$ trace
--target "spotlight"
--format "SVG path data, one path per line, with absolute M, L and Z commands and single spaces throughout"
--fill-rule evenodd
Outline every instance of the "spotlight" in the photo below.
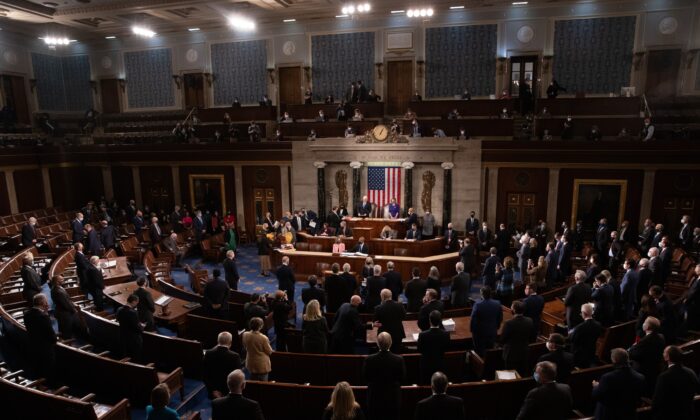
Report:
M 409 18 L 420 17 L 432 17 L 434 14 L 434 10 L 431 8 L 424 8 L 420 9 L 408 9 L 406 13 L 406 14 Z
M 342 15 L 353 15 L 357 13 L 366 13 L 370 11 L 371 7 L 370 3 L 362 3 L 360 4 L 348 4 L 344 5 L 341 9 Z
M 67 38 L 66 37 L 62 37 L 46 36 L 48 37 L 41 38 L 44 42 L 44 43 L 50 47 L 69 45 L 71 41 Z
M 232 16 L 228 18 L 230 26 L 235 30 L 246 31 L 251 31 L 255 30 L 256 26 L 255 22 L 253 20 L 240 16 Z
M 406 13 L 409 18 L 412 18 L 414 15 L 414 10 L 410 9 L 406 12 Z
M 139 26 L 133 26 L 132 28 L 132 32 L 136 35 L 142 36 L 144 37 L 151 38 L 155 36 L 156 34 L 155 32 L 147 28 Z

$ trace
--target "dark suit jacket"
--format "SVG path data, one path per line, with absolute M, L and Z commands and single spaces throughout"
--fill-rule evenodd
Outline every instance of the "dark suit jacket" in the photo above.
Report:
M 82 253 L 75 252 L 76 273 L 79 279 L 80 287 L 86 287 L 87 285 L 86 272 L 91 264 L 89 262 L 88 258 Z
M 568 385 L 556 383 L 548 383 L 540 386 L 529 391 L 518 415 L 516 420 L 562 420 L 570 417 L 573 406 L 573 400 L 570 387 Z
M 523 316 L 517 316 L 505 322 L 503 326 L 500 340 L 503 347 L 503 360 L 511 362 L 520 362 L 527 360 L 528 348 L 533 332 L 533 323 L 530 318 Z
M 406 314 L 403 304 L 390 300 L 383 302 L 375 307 L 374 312 L 374 320 L 379 322 L 383 325 L 378 328 L 378 333 L 387 332 L 392 336 L 392 347 L 399 348 L 401 345 L 401 341 L 405 336 L 403 324 Z
M 595 361 L 595 357 L 597 339 L 603 334 L 603 327 L 594 319 L 590 319 L 583 322 L 573 329 L 569 336 L 569 340 L 571 343 L 571 348 L 574 355 L 574 359 L 577 367 L 582 368 L 588 368 Z
M 227 282 L 230 288 L 237 290 L 238 288 L 238 282 L 240 278 L 237 268 L 236 261 L 228 258 L 225 258 L 223 265 L 226 282 Z
M 104 227 L 100 232 L 100 241 L 103 247 L 106 249 L 114 248 L 117 238 L 116 230 L 114 226 L 110 225 Z
M 116 320 L 118 321 L 120 328 L 120 341 L 124 350 L 124 355 L 134 358 L 134 357 L 138 358 L 142 348 L 143 342 L 142 334 L 143 328 L 139 322 L 137 311 L 127 306 L 121 306 L 116 313 Z
M 359 333 L 361 326 L 362 326 L 358 310 L 348 302 L 342 304 L 336 313 L 331 333 L 333 340 L 347 343 L 349 342 L 351 347 L 355 336 Z
M 367 296 L 365 301 L 365 305 L 368 310 L 371 310 L 375 307 L 380 304 L 381 300 L 380 295 L 381 290 L 386 287 L 386 279 L 381 276 L 372 276 L 367 279 Z
M 161 236 L 163 232 L 161 227 L 160 232 L 160 234 L 155 224 L 151 224 L 149 228 L 149 235 L 151 242 L 153 245 L 158 244 L 161 240 Z M 160 228 L 160 224 L 158 227 Z
M 290 266 L 284 265 L 280 265 L 277 270 L 276 275 L 278 279 L 278 285 L 280 290 L 284 290 L 289 292 L 291 290 L 293 293 L 295 285 L 295 276 Z
M 595 304 L 594 318 L 604 326 L 609 326 L 613 323 L 615 314 L 614 309 L 614 287 L 607 283 L 600 287 L 592 290 L 591 297 Z
M 397 301 L 399 296 L 403 290 L 403 284 L 401 276 L 399 272 L 393 270 L 389 270 L 383 274 L 385 279 L 386 279 L 386 283 L 385 287 L 392 291 L 392 300 Z
M 650 258 L 648 268 L 651 272 L 651 282 L 650 286 L 653 285 L 663 286 L 662 275 L 662 263 L 659 257 Z M 646 293 L 648 292 L 648 288 L 645 292 Z
M 516 254 L 518 258 L 518 266 L 520 270 L 522 278 L 524 278 L 526 274 L 528 265 L 528 260 L 530 259 L 531 251 L 529 244 L 523 244 L 517 252 Z
M 255 401 L 244 397 L 238 394 L 230 394 L 224 397 L 218 398 L 212 401 L 212 420 L 228 420 L 232 419 L 249 420 L 265 420 L 259 404 Z
M 205 305 L 210 311 L 220 313 L 228 309 L 228 300 L 230 292 L 228 284 L 221 278 L 209 280 L 204 287 L 203 294 L 205 301 Z M 220 309 L 215 309 L 213 305 L 221 305 Z
M 469 232 L 475 232 L 480 229 L 480 224 L 478 219 L 476 218 L 468 218 L 466 219 L 465 228 L 465 234 L 469 234 Z
M 100 269 L 91 264 L 89 264 L 85 274 L 86 281 L 88 289 L 92 291 L 104 290 L 104 278 Z
M 489 256 L 485 261 L 482 271 L 482 277 L 484 284 L 489 286 L 495 291 L 496 276 L 495 271 L 497 265 L 500 261 L 498 256 Z
M 573 250 L 573 246 L 570 241 L 565 244 L 562 244 L 561 248 L 559 252 L 557 264 L 560 268 L 561 275 L 568 276 L 571 272 L 571 254 Z
M 424 331 L 429 329 L 431 325 L 430 324 L 429 316 L 432 311 L 437 310 L 442 314 L 444 311 L 444 305 L 442 301 L 438 300 L 434 300 L 422 305 L 419 312 L 417 324 L 421 331 Z M 441 323 L 440 327 L 444 328 Z
M 697 419 L 693 404 L 693 399 L 695 394 L 700 393 L 700 383 L 696 374 L 690 369 L 684 366 L 676 364 L 670 367 L 658 377 L 652 402 L 652 414 L 654 420 L 690 420 Z
M 138 236 L 144 226 L 144 221 L 142 217 L 135 216 L 132 220 L 134 227 L 135 234 Z
M 414 239 L 416 240 L 420 240 L 422 236 L 421 232 L 418 228 L 414 231 L 413 229 L 408 229 L 406 235 L 405 239 L 410 240 Z
M 464 403 L 461 398 L 444 394 L 435 394 L 418 402 L 416 406 L 415 420 L 432 420 L 436 419 L 445 420 L 461 420 L 465 419 Z
M 418 218 L 416 213 L 413 213 L 407 217 L 404 222 L 406 225 L 408 230 L 410 230 L 412 225 L 414 224 L 418 225 Z
M 349 302 L 352 293 L 349 289 L 349 286 L 345 280 L 338 274 L 332 274 L 326 278 L 324 286 L 327 296 L 327 302 L 326 309 L 328 312 L 335 313 L 343 303 Z
M 401 400 L 401 384 L 406 375 L 406 368 L 403 358 L 388 351 L 380 351 L 366 358 L 363 367 L 363 376 L 367 383 L 367 406 L 370 419 L 399 419 Z
M 640 341 L 629 349 L 629 358 L 633 363 L 636 370 L 640 372 L 644 376 L 647 386 L 647 391 L 653 392 L 654 386 L 660 371 L 663 360 L 663 353 L 666 341 L 662 335 L 656 332 L 643 336 Z
M 530 295 L 523 300 L 525 307 L 524 316 L 530 318 L 533 323 L 533 329 L 534 337 L 539 334 L 540 326 L 541 316 L 544 306 L 544 298 L 539 295 Z
M 582 305 L 590 301 L 591 295 L 591 287 L 582 281 L 581 283 L 577 283 L 568 288 L 564 301 L 566 309 L 566 317 L 567 325 L 570 330 L 583 321 L 580 313 Z
M 205 351 L 203 362 L 203 380 L 211 397 L 214 391 L 218 391 L 225 395 L 228 391 L 228 387 L 226 382 L 228 374 L 234 370 L 241 368 L 241 359 L 239 354 L 223 346 L 218 345 L 213 348 Z
M 367 202 L 368 203 L 359 203 L 357 206 L 355 210 L 355 216 L 362 217 L 366 217 L 370 215 L 372 210 L 372 206 L 371 203 Z
M 349 273 L 343 272 L 340 276 L 346 283 L 347 286 L 350 294 L 350 296 L 352 296 L 357 288 L 357 278 L 353 275 Z
M 365 254 L 369 254 L 369 248 L 367 244 L 367 243 L 360 244 L 359 241 L 352 250 L 352 252 L 359 252 Z
M 471 274 L 475 270 L 476 266 L 476 257 L 475 250 L 474 246 L 470 244 L 471 245 L 464 246 L 459 252 L 460 257 L 461 261 L 464 265 L 464 271 Z
M 93 228 L 87 235 L 87 244 L 86 248 L 87 252 L 92 255 L 101 256 L 102 252 L 102 245 L 100 241 L 96 230 Z
M 23 247 L 28 247 L 34 245 L 34 240 L 36 240 L 36 228 L 32 226 L 28 223 L 23 225 L 21 233 L 21 242 Z
M 629 269 L 624 275 L 620 286 L 621 288 L 621 298 L 622 312 L 624 316 L 624 320 L 628 320 L 634 318 L 634 309 L 637 297 L 637 287 L 639 278 L 636 271 Z
M 321 310 L 323 313 L 326 303 L 326 298 L 324 290 L 318 287 L 307 287 L 302 290 L 301 296 L 304 306 L 304 311 L 306 306 L 311 300 L 315 299 L 319 302 Z
M 139 297 L 139 302 L 136 308 L 138 313 L 139 321 L 146 324 L 146 329 L 150 331 L 154 330 L 155 326 L 154 322 L 153 315 L 155 311 L 155 304 L 152 296 L 150 292 L 144 288 L 138 287 L 134 292 L 135 295 Z
M 490 246 L 493 239 L 493 235 L 489 229 L 485 232 L 481 229 L 479 230 L 478 230 L 476 234 L 478 242 L 478 245 L 481 250 L 488 250 Z
M 425 294 L 427 287 L 427 283 L 423 280 L 419 278 L 414 278 L 407 282 L 404 293 L 408 301 L 407 306 L 408 312 L 417 312 L 420 310 L 422 303 L 422 299 Z
M 444 238 L 445 244 L 445 245 L 449 247 L 450 250 L 455 250 L 458 246 L 458 238 L 457 233 L 453 228 L 450 232 L 450 230 L 446 229 L 444 233 L 445 239 Z
M 41 293 L 42 289 L 42 283 L 40 275 L 36 271 L 32 266 L 28 265 L 22 265 L 20 272 L 23 283 L 23 289 L 22 294 L 26 301 L 31 305 L 33 297 L 37 294 Z
M 592 393 L 593 400 L 597 402 L 596 406 L 595 415 L 596 420 L 609 420 L 636 419 L 636 410 L 642 397 L 644 381 L 644 377 L 635 371 L 630 367 L 616 367 L 613 371 L 606 373 L 600 377 L 598 386 L 593 388 Z
M 573 354 L 567 352 L 562 349 L 558 349 L 547 353 L 539 357 L 538 362 L 548 361 L 556 364 L 557 368 L 557 382 L 565 383 L 568 379 L 575 366 L 574 358 Z
M 418 334 L 417 349 L 421 355 L 420 362 L 420 378 L 422 383 L 430 383 L 430 377 L 434 372 L 444 370 L 444 353 L 448 351 L 451 345 L 449 332 L 439 328 L 430 328 Z
M 607 226 L 602 226 L 602 230 L 600 225 L 596 231 L 596 249 L 599 251 L 600 255 L 605 255 L 607 258 L 608 245 L 610 238 L 610 234 L 609 230 Z
M 503 314 L 500 301 L 492 299 L 487 299 L 475 303 L 472 310 L 470 324 L 472 334 L 487 338 L 495 338 L 502 321 Z
M 71 223 L 72 233 L 73 243 L 82 242 L 84 238 L 83 225 L 81 222 L 76 219 L 74 219 Z
M 27 332 L 29 350 L 36 355 L 53 355 L 53 347 L 57 340 L 56 334 L 53 329 L 49 315 L 36 307 L 32 307 L 24 312 L 24 322 Z
M 450 297 L 452 306 L 457 307 L 463 307 L 468 305 L 470 301 L 471 283 L 470 275 L 465 271 L 463 271 L 453 276 L 450 287 L 451 297 Z

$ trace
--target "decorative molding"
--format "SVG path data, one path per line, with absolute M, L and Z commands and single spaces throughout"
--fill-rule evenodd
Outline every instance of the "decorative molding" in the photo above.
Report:
M 179 75 L 172 75 L 172 77 L 176 85 L 178 90 L 182 89 L 181 88 L 182 81 L 182 77 Z
M 268 68 L 267 71 L 270 84 L 275 84 L 275 69 L 273 68 Z
M 451 162 L 443 162 L 442 164 L 441 162 L 441 167 L 445 170 L 449 170 L 453 169 L 455 165 Z
M 357 169 L 363 166 L 363 163 L 358 161 L 353 161 L 349 163 L 349 166 L 353 169 Z
M 375 66 L 378 80 L 382 80 L 383 76 L 383 63 L 379 62 L 381 63 L 375 63 Z
M 411 162 L 403 162 L 402 164 L 401 162 L 401 167 L 408 170 L 408 169 L 412 169 L 415 167 L 415 163 Z
M 417 78 L 422 78 L 424 77 L 425 67 L 425 61 L 423 60 L 418 60 L 416 61 L 417 67 Z
M 640 51 L 642 52 L 638 52 L 634 53 L 633 60 L 633 67 L 635 71 L 638 71 L 640 68 L 646 53 L 645 51 Z
M 327 165 L 327 163 L 322 161 L 315 161 L 313 164 L 314 167 L 318 169 L 322 169 L 326 167 Z

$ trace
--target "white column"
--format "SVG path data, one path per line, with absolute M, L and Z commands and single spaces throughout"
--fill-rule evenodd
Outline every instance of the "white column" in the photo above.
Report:
M 486 209 L 487 221 L 493 230 L 501 221 L 496 220 L 497 211 L 498 183 L 498 168 L 489 168 L 488 189 L 488 208 Z
M 174 203 L 177 205 L 181 205 L 182 203 L 181 189 L 179 171 L 179 166 L 172 166 L 171 169 L 172 173 L 173 185 L 173 193 Z
M 53 202 L 51 185 L 50 180 L 50 173 L 48 168 L 42 166 L 42 177 L 44 193 L 45 203 L 45 207 L 53 207 Z
M 546 220 L 550 230 L 554 230 L 557 222 L 556 217 L 558 195 L 559 181 L 559 176 L 560 168 L 549 168 L 549 175 L 548 200 L 546 214 Z
M 236 195 L 235 199 L 237 212 L 236 217 L 237 225 L 241 227 L 245 227 L 245 213 L 243 188 L 242 175 L 242 167 L 239 163 L 234 166 L 234 183 Z
M 641 202 L 640 204 L 639 229 L 643 229 L 643 223 L 646 218 L 650 217 L 651 213 L 652 202 L 653 198 L 655 178 L 655 170 L 645 170 L 644 173 Z
M 14 170 L 6 170 L 5 173 L 6 184 L 11 213 L 19 213 L 18 206 L 17 197 L 14 180 Z
M 134 166 L 132 169 L 132 173 L 134 192 L 134 198 L 137 207 L 141 207 L 143 202 L 142 197 L 141 185 L 140 178 L 140 171 L 138 166 Z
M 280 174 L 281 194 L 282 212 L 293 211 L 293 198 L 291 190 L 290 192 L 289 171 L 289 165 L 280 165 Z M 294 175 L 292 172 L 292 183 L 294 180 Z M 279 217 L 282 215 L 275 215 L 275 217 Z
M 113 181 L 112 177 L 111 168 L 110 166 L 102 166 L 101 169 L 102 173 L 103 183 L 104 195 L 107 200 L 112 200 L 114 197 Z

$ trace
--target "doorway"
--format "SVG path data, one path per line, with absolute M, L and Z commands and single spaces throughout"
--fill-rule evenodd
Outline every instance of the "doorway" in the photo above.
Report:
M 15 110 L 16 122 L 23 124 L 30 124 L 31 122 L 29 111 L 27 95 L 24 77 L 8 75 L 2 75 L 2 89 L 5 96 L 5 105 L 10 106 Z
M 521 230 L 528 230 L 536 226 L 535 205 L 536 193 L 508 193 L 507 218 L 507 227 L 511 228 L 515 227 Z
M 519 112 L 523 115 L 530 113 L 533 108 L 534 98 L 537 91 L 537 68 L 538 56 L 512 56 L 510 59 L 510 78 L 509 93 L 511 97 L 517 99 L 517 105 Z
M 280 105 L 286 105 L 301 104 L 303 103 L 302 96 L 302 71 L 301 67 L 298 66 L 294 67 L 279 67 L 279 101 Z
M 189 109 L 193 107 L 204 108 L 205 106 L 204 77 L 203 73 L 188 73 L 183 76 L 185 108 Z
M 413 85 L 413 60 L 404 60 L 400 61 L 389 61 L 387 64 L 387 97 L 386 101 L 387 107 L 387 114 L 392 115 L 401 115 L 405 113 L 408 107 L 412 95 Z
M 667 97 L 676 95 L 676 86 L 681 58 L 681 49 L 675 49 L 673 50 L 661 50 L 649 51 L 645 91 L 645 95 L 653 97 Z
M 121 113 L 120 99 L 121 89 L 119 80 L 114 78 L 110 79 L 100 79 L 100 95 L 102 107 L 102 113 L 105 114 Z

